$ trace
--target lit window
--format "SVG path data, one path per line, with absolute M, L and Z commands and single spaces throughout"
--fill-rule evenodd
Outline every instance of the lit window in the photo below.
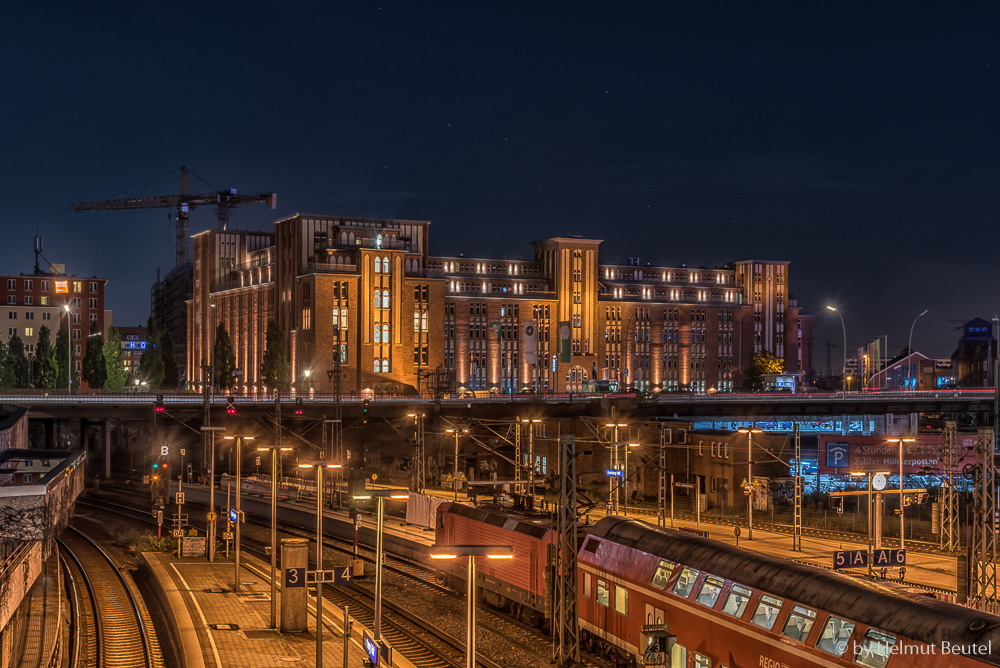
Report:
M 765 594 L 761 596 L 760 600 L 752 618 L 751 622 L 758 626 L 770 630 L 773 626 L 777 616 L 781 608 L 781 601 L 774 597 Z
M 708 576 L 705 581 L 697 597 L 697 602 L 711 608 L 715 606 L 724 585 L 726 581 L 714 576 Z
M 377 273 L 381 273 L 382 271 L 382 265 L 381 258 L 377 257 L 375 259 L 374 268 L 374 272 Z
M 24 329 L 24 333 L 26 337 L 30 337 L 34 335 L 34 332 L 32 327 L 27 327 Z
M 381 362 L 381 372 L 384 373 L 389 373 L 390 369 L 389 364 L 389 360 L 384 358 Z
M 373 333 L 374 331 L 374 343 L 381 343 L 381 329 L 379 325 L 375 323 Z
M 389 343 L 390 341 L 389 328 L 389 324 L 382 324 L 382 338 L 384 343 Z
M 584 575 L 584 598 L 591 598 L 592 594 L 592 588 L 593 584 L 592 579 L 592 574 L 585 572 Z
M 381 293 L 379 290 L 375 290 L 374 297 L 374 308 L 381 308 Z
M 380 361 L 376 359 L 375 361 L 374 359 L 374 372 L 379 374 L 380 370 Z
M 812 610 L 796 605 L 790 614 L 783 630 L 782 635 L 803 643 L 807 641 L 810 632 L 815 620 L 816 612 Z
M 740 585 L 734 583 L 722 611 L 727 614 L 737 618 L 742 618 L 751 596 L 752 592 L 750 588 Z
M 865 634 L 862 644 L 858 650 L 855 659 L 855 663 L 870 668 L 884 668 L 893 653 L 893 648 L 896 643 L 896 637 L 870 628 Z
M 686 598 L 690 595 L 695 581 L 698 576 L 698 571 L 684 567 L 672 591 L 676 595 Z
M 382 308 L 390 308 L 390 298 L 388 289 L 387 290 L 382 291 Z
M 605 607 L 609 607 L 609 590 L 607 581 L 598 578 L 597 583 L 597 595 L 596 600 L 597 604 Z
M 628 614 L 628 591 L 626 588 L 615 585 L 615 609 L 619 614 L 626 615 Z
M 383 273 L 390 273 L 390 264 L 389 259 L 388 257 L 384 257 L 382 262 L 383 266 Z

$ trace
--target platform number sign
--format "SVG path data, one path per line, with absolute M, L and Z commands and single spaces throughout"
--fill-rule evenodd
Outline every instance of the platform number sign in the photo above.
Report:
M 284 587 L 291 588 L 306 587 L 306 569 L 304 568 L 288 568 L 284 570 Z
M 897 567 L 906 565 L 906 549 L 877 549 L 873 551 L 872 560 L 872 565 L 877 568 L 880 567 Z
M 343 585 L 352 583 L 352 566 L 337 566 L 332 569 L 333 575 L 333 581 L 334 585 Z
M 868 554 L 867 550 L 852 550 L 848 551 L 836 551 L 834 554 L 834 562 L 833 569 L 867 568 L 868 564 Z
M 169 456 L 169 446 L 165 445 L 161 446 L 160 451 L 161 456 Z

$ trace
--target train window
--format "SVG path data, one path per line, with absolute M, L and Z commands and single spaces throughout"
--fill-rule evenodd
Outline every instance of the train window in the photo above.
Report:
M 782 605 L 780 599 L 765 594 L 762 595 L 752 618 L 751 622 L 759 626 L 769 630 L 773 627 Z
M 734 584 L 723 608 L 723 612 L 730 615 L 738 618 L 742 618 L 753 591 L 749 588 L 738 584 Z
M 661 560 L 658 565 L 650 581 L 651 585 L 660 589 L 665 589 L 669 579 L 676 565 L 675 563 Z
M 584 573 L 584 598 L 591 598 L 592 594 L 592 575 L 589 573 Z
M 790 613 L 782 634 L 794 640 L 805 643 L 808 637 L 815 620 L 816 612 L 812 610 L 799 606 L 794 606 L 792 612 Z
M 619 586 L 615 586 L 615 609 L 619 614 L 626 615 L 628 614 L 628 591 L 626 588 Z
M 687 655 L 686 648 L 678 643 L 675 643 L 671 649 L 671 653 L 670 666 L 675 667 L 687 667 Z
M 725 583 L 723 579 L 713 576 L 708 576 L 702 586 L 697 598 L 698 602 L 711 608 L 715 606 L 723 587 Z
M 864 638 L 855 658 L 855 663 L 868 668 L 884 668 L 893 653 L 893 648 L 896 642 L 895 636 L 871 629 L 865 633 Z
M 673 593 L 682 597 L 687 598 L 690 594 L 699 573 L 696 569 L 683 568 L 673 589 Z
M 600 605 L 607 607 L 609 606 L 609 590 L 607 581 L 598 578 L 597 583 L 597 591 L 596 602 Z
M 710 658 L 705 656 L 698 653 L 693 653 L 693 668 L 712 668 L 712 662 Z
M 853 632 L 855 624 L 853 622 L 830 616 L 817 643 L 817 648 L 838 656 L 842 656 L 848 645 L 848 642 Z

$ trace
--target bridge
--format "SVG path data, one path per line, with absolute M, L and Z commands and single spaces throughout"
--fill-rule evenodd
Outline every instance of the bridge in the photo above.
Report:
M 665 393 L 651 399 L 632 394 L 520 394 L 470 398 L 417 396 L 341 396 L 341 404 L 345 417 L 360 417 L 366 410 L 374 417 L 397 417 L 410 413 L 465 415 L 484 418 L 508 416 L 513 412 L 537 411 L 553 417 L 604 413 L 612 404 L 645 418 L 669 417 L 676 418 L 719 417 L 744 418 L 924 413 L 992 413 L 997 396 L 992 388 L 926 391 L 874 391 L 794 394 L 788 393 L 723 393 L 699 395 Z M 30 407 L 32 419 L 136 419 L 152 417 L 157 394 L 79 394 L 25 393 L 0 395 L 0 402 Z M 332 395 L 282 394 L 281 401 L 287 411 L 301 398 L 304 413 L 312 417 L 331 414 L 337 399 Z M 165 411 L 177 416 L 202 414 L 206 399 L 198 393 L 162 394 Z M 275 397 L 259 396 L 234 396 L 235 408 L 241 413 L 269 413 L 274 411 Z M 207 400 L 213 418 L 225 418 L 227 396 L 218 394 Z

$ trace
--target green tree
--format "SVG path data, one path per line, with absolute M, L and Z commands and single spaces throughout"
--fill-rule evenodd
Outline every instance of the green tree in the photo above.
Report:
M 235 384 L 235 380 L 236 360 L 230 337 L 223 323 L 219 323 L 216 330 L 213 352 L 214 370 L 213 382 L 220 391 L 230 391 Z
M 747 368 L 744 374 L 743 388 L 752 391 L 759 391 L 764 389 L 765 385 L 763 375 L 769 373 L 784 373 L 784 361 L 780 358 L 767 351 L 752 354 Z
M 67 374 L 69 370 L 69 341 L 68 330 L 61 326 L 57 333 L 55 345 L 56 377 L 56 388 L 67 388 L 68 380 Z
M 150 388 L 159 388 L 163 382 L 164 374 L 164 365 L 161 353 L 160 334 L 152 317 L 150 317 L 147 324 L 147 337 L 150 343 L 140 359 L 139 370 L 140 380 L 146 382 Z
M 9 367 L 13 377 L 13 387 L 18 388 L 25 388 L 29 387 L 30 364 L 25 352 L 23 341 L 16 333 L 8 341 L 6 354 L 7 366 Z
M 104 389 L 113 392 L 120 392 L 124 386 L 127 379 L 127 375 L 125 369 L 124 358 L 121 348 L 121 336 L 116 327 L 110 327 L 103 351 L 106 365 L 106 377 Z
M 83 364 L 83 378 L 92 390 L 98 390 L 103 388 L 107 377 L 106 364 L 104 356 L 104 341 L 96 322 L 91 322 L 90 335 L 88 336 Z
M 34 363 L 35 367 L 34 376 L 34 385 L 38 388 L 52 389 L 56 387 L 58 372 L 58 365 L 56 357 L 56 351 L 52 344 L 50 330 L 46 325 L 42 325 L 39 330 Z
M 173 354 L 173 344 L 171 335 L 166 330 L 160 333 L 158 349 L 164 371 L 160 387 L 173 391 L 176 390 L 179 384 L 179 369 Z
M 14 375 L 13 370 L 7 361 L 7 353 L 8 347 L 6 343 L 0 340 L 0 388 L 5 389 L 10 389 L 14 387 Z
M 285 351 L 285 335 L 274 319 L 268 322 L 265 339 L 265 348 L 261 365 L 261 378 L 265 385 L 272 389 L 284 390 L 288 388 L 290 370 Z

